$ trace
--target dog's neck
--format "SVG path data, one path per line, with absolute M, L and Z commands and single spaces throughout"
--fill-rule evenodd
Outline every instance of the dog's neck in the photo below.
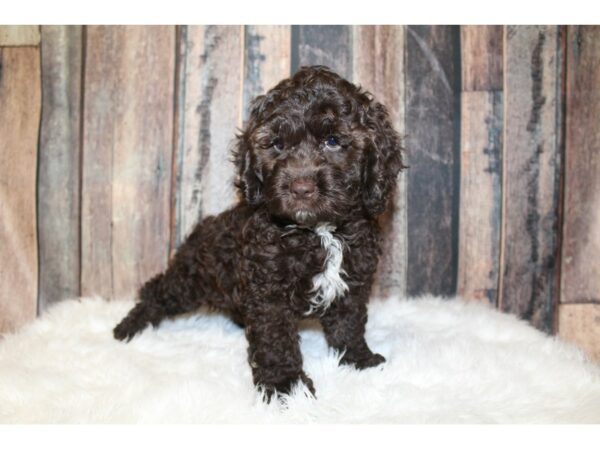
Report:
M 305 229 L 314 232 L 320 239 L 321 245 L 326 253 L 325 260 L 323 264 L 323 271 L 314 276 L 312 280 L 313 286 L 310 292 L 313 294 L 309 300 L 309 308 L 305 315 L 309 315 L 319 311 L 323 314 L 336 298 L 343 296 L 348 290 L 348 286 L 341 276 L 346 274 L 342 268 L 343 258 L 343 243 L 340 237 L 333 235 L 337 227 L 332 224 L 323 222 L 311 227 L 302 225 L 293 224 L 286 226 L 290 233 L 298 229 Z

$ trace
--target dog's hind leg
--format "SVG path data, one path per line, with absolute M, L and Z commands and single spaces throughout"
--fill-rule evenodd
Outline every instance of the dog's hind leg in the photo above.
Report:
M 195 310 L 202 304 L 203 295 L 194 279 L 183 271 L 179 271 L 176 266 L 168 269 L 166 273 L 157 275 L 142 286 L 138 294 L 139 301 L 123 320 L 114 328 L 113 333 L 114 337 L 119 340 L 129 340 L 136 334 L 141 331 L 149 325 L 158 326 L 163 319 Z

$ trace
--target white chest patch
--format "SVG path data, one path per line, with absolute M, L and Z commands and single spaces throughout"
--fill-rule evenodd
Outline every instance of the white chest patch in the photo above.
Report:
M 326 255 L 323 267 L 323 271 L 313 277 L 313 287 L 310 292 L 314 294 L 309 300 L 310 308 L 304 315 L 311 314 L 318 310 L 325 311 L 337 297 L 344 295 L 348 290 L 348 286 L 341 276 L 346 274 L 342 268 L 343 256 L 343 245 L 341 240 L 332 234 L 336 227 L 327 223 L 320 223 L 314 228 L 314 232 L 320 237 L 321 245 L 326 251 Z

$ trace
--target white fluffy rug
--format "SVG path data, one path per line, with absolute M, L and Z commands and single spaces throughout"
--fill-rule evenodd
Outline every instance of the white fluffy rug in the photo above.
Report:
M 305 369 L 314 381 L 318 400 L 308 398 L 299 390 L 283 403 L 263 404 L 254 389 L 246 359 L 245 333 L 219 314 L 191 316 L 162 324 L 158 330 L 148 329 L 128 344 L 115 341 L 110 331 L 132 306 L 132 302 L 107 302 L 97 298 L 63 302 L 18 334 L 6 336 L 0 342 L 0 423 L 262 423 L 266 422 L 315 423 L 538 423 L 543 422 L 600 423 L 600 367 L 587 361 L 575 347 L 544 335 L 522 322 L 477 303 L 425 298 L 414 300 L 375 300 L 371 302 L 367 338 L 371 348 L 387 357 L 385 365 L 361 372 L 337 364 L 338 356 L 328 349 L 321 331 L 312 324 L 301 332 Z

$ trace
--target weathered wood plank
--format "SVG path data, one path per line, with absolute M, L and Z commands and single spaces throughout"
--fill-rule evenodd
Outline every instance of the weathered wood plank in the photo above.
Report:
M 12 25 L 10 26 L 4 25 L 0 27 L 0 46 L 38 46 L 40 43 L 40 33 L 39 26 L 35 25 Z
M 81 117 L 82 39 L 82 26 L 43 26 L 41 51 L 42 65 L 42 114 L 40 130 L 38 169 L 38 199 L 39 285 L 38 310 L 42 311 L 55 302 L 66 298 L 79 296 L 80 290 L 80 179 Z
M 459 237 L 458 294 L 465 298 L 484 300 L 496 306 L 499 277 L 502 194 L 501 189 L 501 162 L 503 117 L 502 92 L 481 92 L 462 92 L 461 125 L 461 184 Z
M 440 295 L 451 295 L 456 292 L 458 229 L 458 212 L 459 190 L 458 178 L 460 146 L 459 138 L 460 94 L 460 32 L 458 26 L 409 26 L 407 30 L 406 51 L 406 144 L 408 160 L 407 179 L 407 225 L 408 243 L 407 294 L 414 295 L 429 293 Z
M 567 91 L 565 191 L 561 296 L 561 302 L 566 303 L 591 302 L 600 303 L 600 129 L 599 125 L 600 108 L 600 26 L 573 26 L 568 28 L 567 61 Z
M 461 154 L 460 187 L 459 253 L 457 289 L 460 296 L 471 299 L 484 300 L 496 306 L 498 297 L 502 195 L 502 177 L 501 168 L 503 117 L 503 26 L 461 26 L 462 89 L 461 102 Z
M 585 351 L 588 356 L 597 362 L 600 362 L 600 304 L 593 304 L 562 304 L 559 306 L 558 335 L 565 340 L 572 342 Z
M 354 33 L 354 57 L 353 61 L 354 71 L 353 81 L 372 93 L 378 101 L 386 105 L 395 128 L 403 136 L 405 132 L 405 111 L 404 48 L 407 30 L 402 26 L 356 26 Z M 391 210 L 380 218 L 385 244 L 373 290 L 373 296 L 406 295 L 407 248 L 406 213 L 406 174 L 402 173 L 398 179 L 398 185 L 392 203 Z
M 234 186 L 235 172 L 231 159 L 231 146 L 237 130 L 241 127 L 242 110 L 243 26 L 190 26 L 182 27 L 179 51 L 180 61 L 178 131 L 176 147 L 176 195 L 174 248 L 181 243 L 199 220 L 207 216 L 219 213 L 231 206 L 238 200 Z
M 470 25 L 461 27 L 462 91 L 490 91 L 503 90 L 503 26 L 479 26 Z
M 169 236 L 169 202 L 171 177 L 175 51 L 175 27 L 140 26 L 92 26 L 87 28 L 86 45 L 82 196 L 82 242 L 81 289 L 83 295 L 98 294 L 108 297 L 119 297 L 128 295 L 153 274 L 165 268 L 168 258 Z
M 36 167 L 38 132 L 41 106 L 40 61 L 39 48 L 0 48 L 0 124 L 0 308 L 0 332 L 9 332 L 15 330 L 32 319 L 36 316 L 38 273 L 35 194 L 36 190 Z
M 352 27 L 339 25 L 331 26 L 314 25 L 306 26 L 292 26 L 292 72 L 305 65 L 326 65 L 346 79 L 351 79 L 353 74 L 352 53 Z
M 505 57 L 505 134 L 503 160 L 504 183 L 503 188 L 503 231 L 500 308 L 526 319 L 540 329 L 551 332 L 554 327 L 558 262 L 559 191 L 561 151 L 561 98 L 562 56 L 559 26 L 510 26 L 506 28 Z
M 245 26 L 244 47 L 245 55 L 242 110 L 244 121 L 248 116 L 250 102 L 258 95 L 264 94 L 268 90 L 273 87 L 281 80 L 290 76 L 291 66 L 291 26 Z

